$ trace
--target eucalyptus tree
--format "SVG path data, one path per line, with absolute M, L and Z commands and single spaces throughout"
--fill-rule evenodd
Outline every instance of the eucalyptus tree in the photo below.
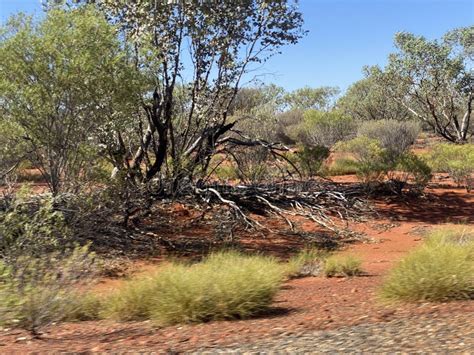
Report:
M 336 97 L 340 92 L 339 88 L 335 87 L 319 87 L 313 88 L 306 86 L 307 87 L 300 88 L 286 94 L 284 100 L 290 110 L 307 110 L 311 109 L 316 110 L 325 111 L 329 110 L 334 103 Z
M 107 134 L 106 123 L 112 122 L 119 127 L 120 117 L 126 117 L 134 110 L 133 97 L 139 92 L 133 87 L 135 80 L 134 68 L 128 65 L 126 52 L 117 37 L 116 32 L 96 10 L 90 7 L 67 11 L 56 9 L 49 12 L 43 20 L 36 22 L 30 17 L 21 14 L 11 18 L 1 30 L 0 45 L 0 127 L 15 127 L 15 140 L 23 146 L 29 160 L 40 169 L 51 191 L 56 194 L 70 182 L 75 181 L 92 165 L 99 141 L 94 137 Z
M 337 102 L 337 107 L 345 113 L 358 120 L 405 120 L 413 118 L 409 110 L 397 100 L 393 99 L 389 93 L 387 87 L 379 84 L 374 76 L 370 67 L 364 68 L 364 78 L 354 83 L 348 88 L 346 92 Z
M 139 114 L 134 116 L 136 131 L 142 133 L 135 140 L 139 146 L 130 160 L 124 153 L 120 165 L 115 166 L 134 180 L 148 181 L 154 178 L 167 183 L 168 191 L 177 191 L 181 181 L 196 180 L 198 173 L 206 171 L 211 158 L 221 147 L 239 144 L 253 145 L 230 134 L 236 123 L 235 117 L 231 115 L 232 103 L 243 81 L 248 79 L 251 72 L 272 56 L 284 45 L 296 43 L 304 33 L 302 29 L 302 17 L 294 0 L 188 0 L 166 1 L 143 0 L 133 2 L 122 0 L 118 1 L 96 0 L 95 4 L 111 22 L 119 26 L 121 38 L 134 47 L 136 69 L 150 79 L 151 84 L 142 97 Z
M 373 72 L 380 84 L 386 87 L 388 94 L 399 102 L 415 116 L 430 126 L 439 135 L 452 142 L 461 143 L 466 142 L 473 133 L 471 126 L 474 94 L 473 50 L 474 26 L 466 28 L 458 29 L 450 32 L 441 40 L 429 40 L 421 36 L 416 36 L 409 33 L 398 33 L 394 39 L 399 52 L 391 54 L 387 65 L 383 70 L 375 68 Z

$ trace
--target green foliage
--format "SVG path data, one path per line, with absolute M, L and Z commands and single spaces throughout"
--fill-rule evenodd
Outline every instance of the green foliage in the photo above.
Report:
M 160 324 L 171 324 L 187 322 L 202 322 L 220 319 L 246 318 L 267 309 L 280 286 L 285 274 L 285 268 L 272 258 L 257 256 L 246 256 L 233 252 L 224 252 L 211 255 L 202 262 L 190 266 L 179 264 L 166 266 L 157 271 L 156 275 L 131 280 L 107 301 L 107 309 L 104 314 L 110 317 L 120 319 L 151 319 Z
M 397 33 L 395 37 L 395 45 L 398 51 L 389 55 L 387 66 L 383 70 L 376 67 L 371 69 L 371 73 L 380 86 L 385 90 L 387 96 L 401 103 L 408 108 L 413 115 L 431 127 L 435 133 L 449 141 L 459 143 L 465 143 L 472 133 L 471 120 L 471 108 L 474 100 L 472 83 L 472 45 L 469 44 L 474 30 L 474 25 L 448 33 L 442 40 L 429 40 L 424 37 L 405 32 Z
M 38 255 L 56 250 L 61 250 L 70 246 L 72 235 L 62 212 L 55 209 L 53 197 L 48 195 L 33 196 L 19 192 L 13 200 L 9 202 L 9 206 L 0 212 L 0 252 L 3 257 L 14 257 L 21 254 Z
M 68 294 L 68 299 L 63 311 L 63 316 L 61 320 L 69 322 L 86 321 L 101 319 L 101 312 L 104 307 L 104 296 L 97 295 L 91 290 L 79 292 L 75 291 Z
M 326 174 L 331 176 L 344 175 L 357 174 L 358 172 L 359 167 L 358 163 L 354 159 L 346 158 L 337 158 L 326 170 Z
M 361 268 L 362 261 L 358 258 L 350 255 L 346 256 L 340 256 L 336 255 L 326 258 L 324 265 L 324 273 L 326 277 L 331 277 L 340 276 L 347 277 L 360 275 L 363 272 Z
M 358 177 L 366 183 L 389 181 L 388 187 L 395 193 L 401 193 L 407 182 L 412 179 L 413 184 L 410 188 L 411 192 L 421 193 L 431 179 L 431 168 L 424 160 L 409 151 L 410 146 L 414 143 L 420 129 L 417 123 L 409 121 L 386 121 L 367 121 L 360 126 L 357 137 L 347 142 L 341 143 L 337 146 L 338 150 L 349 153 L 354 157 Z
M 290 159 L 293 158 L 294 163 L 296 164 L 302 174 L 308 177 L 315 176 L 319 174 L 321 167 L 324 161 L 329 155 L 329 149 L 325 147 L 321 146 L 310 147 L 308 146 L 299 146 L 298 149 Z
M 474 240 L 474 228 L 464 225 L 450 225 L 436 228 L 428 233 L 425 243 L 430 246 L 437 245 L 451 244 L 458 245 L 467 245 L 473 246 Z
M 0 185 L 2 182 L 3 175 L 7 173 L 10 169 L 24 160 L 27 156 L 27 150 L 26 141 L 22 138 L 23 130 L 15 123 L 5 119 L 3 116 L 0 119 Z
M 324 261 L 327 256 L 327 253 L 318 249 L 312 248 L 307 248 L 302 250 L 295 255 L 290 258 L 287 265 L 288 269 L 288 276 L 292 278 L 312 276 L 317 276 L 322 273 L 323 269 Z
M 239 178 L 237 170 L 235 166 L 233 165 L 228 165 L 220 164 L 214 171 L 214 173 L 218 179 L 222 181 L 235 180 Z
M 304 113 L 304 119 L 297 132 L 297 139 L 304 144 L 315 146 L 323 146 L 329 148 L 333 147 L 337 142 L 347 140 L 355 135 L 356 128 L 356 124 L 354 120 L 338 111 L 325 112 L 314 110 L 309 110 Z
M 372 121 L 363 122 L 358 130 L 358 136 L 368 137 L 368 138 L 377 140 L 384 151 L 385 159 L 388 164 L 395 164 L 400 157 L 413 145 L 420 131 L 420 126 L 418 122 L 412 121 L 379 120 L 378 120 Z
M 380 181 L 385 175 L 390 168 L 385 160 L 385 151 L 381 146 L 378 140 L 369 138 L 364 136 L 359 136 L 349 141 L 341 143 L 336 148 L 341 151 L 351 153 L 354 157 L 357 163 L 357 176 L 363 181 L 367 183 L 373 181 Z
M 396 168 L 398 174 L 403 173 L 406 175 L 396 177 L 402 181 L 406 181 L 410 178 L 412 178 L 414 183 L 414 188 L 422 191 L 430 181 L 432 177 L 432 171 L 430 167 L 426 161 L 422 158 L 414 154 L 415 153 L 408 152 L 399 157 Z
M 410 253 L 399 262 L 391 272 L 383 285 L 381 292 L 382 297 L 391 301 L 446 301 L 460 299 L 472 299 L 474 295 L 474 242 L 472 238 L 472 231 L 470 231 L 471 238 L 466 242 L 464 227 L 455 227 L 451 230 L 445 228 L 433 231 L 429 236 L 425 244 Z
M 276 116 L 277 121 L 277 125 L 275 135 L 276 140 L 285 144 L 296 144 L 298 139 L 297 139 L 301 124 L 302 124 L 304 115 L 304 111 L 295 109 L 282 112 Z
M 354 119 L 363 121 L 370 120 L 405 120 L 410 119 L 412 115 L 406 107 L 396 99 L 388 95 L 386 86 L 378 84 L 375 77 L 371 73 L 370 68 L 364 68 L 365 78 L 356 82 L 350 86 L 344 96 L 339 99 L 336 106 L 345 113 Z
M 4 120 L 19 130 L 14 138 L 31 152 L 28 156 L 40 169 L 52 192 L 57 193 L 65 182 L 78 181 L 99 153 L 97 136 L 110 117 L 116 125 L 131 113 L 133 100 L 137 98 L 138 85 L 137 81 L 140 77 L 127 62 L 127 55 L 116 35 L 116 31 L 92 6 L 68 11 L 52 10 L 38 23 L 23 15 L 12 17 L 0 31 L 0 112 Z M 3 122 L 0 129 L 4 131 Z
M 53 322 L 60 321 L 68 317 L 71 312 L 81 313 L 77 309 L 83 302 L 74 302 L 77 287 L 85 282 L 92 274 L 94 256 L 88 252 L 87 247 L 81 247 L 62 254 L 51 254 L 42 258 L 22 257 L 18 258 L 11 264 L 0 263 L 0 323 L 7 325 L 11 325 L 23 328 L 37 335 L 39 329 Z
M 334 98 L 340 91 L 337 87 L 321 87 L 317 88 L 305 87 L 296 90 L 292 92 L 285 95 L 283 99 L 286 105 L 292 110 L 296 109 L 301 110 L 328 110 L 330 107 Z
M 258 183 L 271 177 L 271 170 L 269 165 L 271 161 L 271 155 L 268 149 L 264 147 L 257 147 L 253 149 L 249 149 L 245 148 L 236 150 L 233 155 L 235 159 L 236 166 L 236 172 L 239 179 L 247 183 Z
M 457 145 L 449 144 L 439 144 L 434 147 L 432 152 L 429 156 L 429 162 L 434 171 L 443 172 L 447 172 L 459 186 L 464 186 L 470 192 L 474 187 L 474 177 L 472 176 L 474 173 L 474 144 Z
M 138 277 L 127 281 L 110 296 L 105 299 L 104 308 L 101 312 L 102 317 L 125 321 L 138 320 L 150 319 L 151 312 L 155 305 L 158 289 L 154 276 L 147 276 L 145 277 Z

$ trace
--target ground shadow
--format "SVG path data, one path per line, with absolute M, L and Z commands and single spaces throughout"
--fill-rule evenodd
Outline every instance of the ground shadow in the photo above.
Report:
M 465 192 L 453 190 L 447 191 L 428 192 L 424 197 L 408 197 L 404 199 L 397 198 L 385 199 L 383 205 L 378 209 L 379 215 L 383 218 L 389 218 L 394 221 L 415 222 L 420 222 L 433 224 L 450 223 L 474 223 L 474 205 L 473 196 Z

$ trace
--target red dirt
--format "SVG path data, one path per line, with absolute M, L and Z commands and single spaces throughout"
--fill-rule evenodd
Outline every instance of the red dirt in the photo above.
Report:
M 421 232 L 435 225 L 455 222 L 474 223 L 474 195 L 453 187 L 443 188 L 433 185 L 424 198 L 390 199 L 379 199 L 374 201 L 379 218 L 353 226 L 355 230 L 366 233 L 371 241 L 352 245 L 341 252 L 355 254 L 362 258 L 366 276 L 353 278 L 334 278 L 312 277 L 288 281 L 275 301 L 273 310 L 265 315 L 250 320 L 214 322 L 196 325 L 187 325 L 157 328 L 148 322 L 120 323 L 105 321 L 60 324 L 49 327 L 41 340 L 32 339 L 26 332 L 18 330 L 5 330 L 0 338 L 0 352 L 61 351 L 75 352 L 88 351 L 189 351 L 195 348 L 217 344 L 242 343 L 285 333 L 297 333 L 309 330 L 336 328 L 345 325 L 386 321 L 403 317 L 417 317 L 423 314 L 437 314 L 474 313 L 474 301 L 452 302 L 443 304 L 385 305 L 377 300 L 377 290 L 384 276 L 397 260 L 421 242 Z M 288 251 L 288 245 L 278 246 L 290 240 L 274 240 L 269 235 L 261 247 L 273 245 L 273 251 Z M 350 176 L 337 179 L 346 182 L 354 181 Z M 111 283 L 104 283 L 101 288 L 114 285 Z M 251 239 L 244 238 L 244 242 L 250 243 Z M 294 241 L 296 249 L 298 243 Z

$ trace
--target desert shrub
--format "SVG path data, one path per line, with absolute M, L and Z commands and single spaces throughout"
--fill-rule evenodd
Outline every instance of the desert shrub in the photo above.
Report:
M 361 275 L 362 271 L 361 267 L 362 261 L 358 258 L 350 255 L 346 256 L 340 256 L 336 255 L 326 258 L 324 265 L 324 273 L 326 277 L 344 276 L 345 277 Z
M 0 120 L 0 185 L 6 173 L 11 171 L 11 169 L 26 159 L 28 150 L 26 146 L 26 141 L 22 138 L 24 134 L 23 130 L 16 124 L 2 117 Z
M 308 177 L 314 176 L 318 174 L 324 161 L 329 155 L 329 149 L 325 147 L 321 146 L 309 147 L 311 146 L 299 146 L 297 151 L 293 154 L 293 161 L 298 168 L 302 174 Z
M 222 164 L 215 168 L 214 173 L 215 175 L 218 179 L 223 181 L 232 180 L 238 179 L 238 175 L 236 167 L 233 165 L 224 165 Z
M 96 320 L 101 318 L 101 312 L 104 307 L 103 303 L 105 297 L 103 296 L 97 295 L 91 291 L 83 291 L 81 292 L 73 292 L 69 295 L 67 304 L 64 308 L 62 320 L 70 322 L 85 321 Z
M 466 245 L 472 247 L 474 246 L 474 228 L 465 225 L 459 224 L 461 225 L 453 225 L 443 226 L 436 228 L 428 233 L 425 243 L 430 246 L 447 244 L 462 245 Z
M 37 335 L 39 329 L 53 322 L 61 321 L 73 312 L 81 312 L 75 308 L 85 304 L 78 301 L 74 302 L 76 292 L 78 285 L 85 283 L 93 274 L 93 266 L 94 256 L 88 252 L 87 247 L 78 247 L 64 255 L 57 253 L 40 258 L 26 257 L 20 257 L 10 264 L 2 263 L 0 271 L 0 323 L 20 327 L 28 330 Z
M 429 161 L 432 167 L 435 171 L 448 173 L 459 186 L 463 186 L 470 192 L 474 187 L 474 180 L 473 176 L 474 172 L 474 144 L 456 145 L 445 143 L 447 144 L 439 144 L 434 147 L 432 152 L 429 156 Z
M 414 121 L 379 120 L 375 121 L 366 121 L 361 124 L 358 130 L 357 135 L 362 137 L 366 137 L 372 139 L 377 140 L 384 151 L 385 158 L 388 163 L 395 164 L 401 155 L 408 151 L 409 147 L 415 143 L 415 141 L 421 130 L 419 123 Z
M 352 118 L 337 111 L 325 112 L 314 110 L 309 110 L 304 113 L 304 118 L 297 133 L 297 140 L 301 142 L 302 144 L 310 146 L 320 146 L 330 148 L 336 144 L 337 142 L 346 140 L 355 136 L 356 130 L 356 124 Z
M 285 268 L 272 258 L 257 256 L 247 256 L 232 252 L 224 252 L 211 255 L 200 263 L 192 265 L 174 264 L 161 268 L 155 275 L 132 280 L 117 291 L 107 302 L 108 306 L 104 313 L 108 316 L 119 319 L 152 319 L 159 324 L 170 324 L 186 322 L 199 322 L 222 319 L 246 318 L 267 309 L 276 294 L 285 275 Z
M 384 148 L 379 140 L 364 136 L 360 136 L 349 141 L 338 145 L 337 149 L 352 154 L 355 160 L 356 173 L 360 180 L 366 183 L 370 183 L 374 182 L 381 183 L 388 179 L 389 181 L 385 185 L 393 192 L 400 194 L 409 180 L 414 181 L 410 191 L 420 193 L 426 186 L 431 178 L 431 168 L 425 161 L 408 150 L 397 152 L 391 148 Z M 403 124 L 407 122 L 393 122 Z
M 15 196 L 3 210 L 0 210 L 0 252 L 4 258 L 21 254 L 28 254 L 36 256 L 70 246 L 71 238 L 71 232 L 67 225 L 63 213 L 55 209 L 54 204 L 54 198 L 49 194 L 34 196 L 20 193 Z
M 378 181 L 383 178 L 389 169 L 389 167 L 385 160 L 385 151 L 377 140 L 369 138 L 364 136 L 360 136 L 346 142 L 341 143 L 337 146 L 337 150 L 347 152 L 352 154 L 357 164 L 357 174 L 360 179 L 365 182 Z
M 316 276 L 322 273 L 323 270 L 324 260 L 327 256 L 327 253 L 318 249 L 312 248 L 308 248 L 302 250 L 288 260 L 288 276 L 292 278 L 312 276 Z
M 234 155 L 237 167 L 236 169 L 236 173 L 239 179 L 245 182 L 252 183 L 257 183 L 269 178 L 271 174 L 270 173 L 269 163 L 271 155 L 268 149 L 264 147 L 258 147 L 254 149 L 241 149 L 235 152 Z
M 156 300 L 157 286 L 154 276 L 143 276 L 141 277 L 133 278 L 127 281 L 115 292 L 107 298 L 104 304 L 104 308 L 101 312 L 102 317 L 125 321 L 138 320 L 144 320 L 149 319 Z
M 459 236 L 458 232 L 447 232 L 440 230 L 428 237 L 428 242 L 410 253 L 395 266 L 384 283 L 380 293 L 383 298 L 394 301 L 446 301 L 460 299 L 472 299 L 474 295 L 474 245 L 472 241 L 467 244 L 454 243 L 455 235 Z
M 292 110 L 286 111 L 277 115 L 277 126 L 275 134 L 275 139 L 280 142 L 284 144 L 296 144 L 300 124 L 303 122 L 303 118 L 304 112 L 301 110 L 296 109 Z
M 329 166 L 327 170 L 327 174 L 333 176 L 340 175 L 357 174 L 358 172 L 358 164 L 354 159 L 344 158 L 341 158 L 337 159 Z
M 399 193 L 403 187 L 409 179 L 413 179 L 413 186 L 411 190 L 415 192 L 419 192 L 423 191 L 431 179 L 432 176 L 431 169 L 424 159 L 410 152 L 408 152 L 399 157 L 397 164 L 395 168 L 396 174 L 392 179 L 400 182 L 401 184 Z

